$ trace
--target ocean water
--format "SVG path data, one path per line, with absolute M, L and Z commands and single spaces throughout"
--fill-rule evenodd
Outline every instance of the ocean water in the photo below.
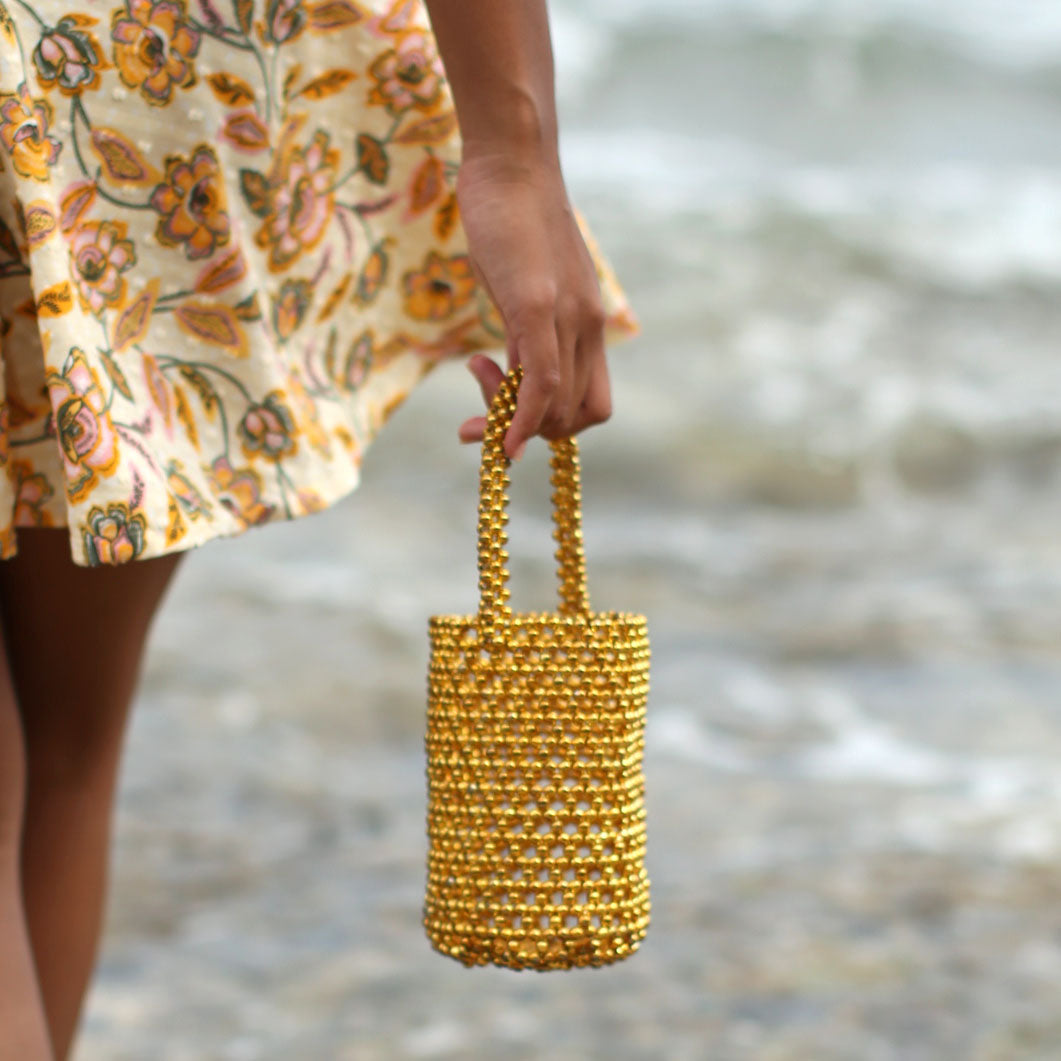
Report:
M 457 424 L 482 408 L 476 385 L 459 364 L 442 365 L 403 406 L 367 458 L 361 487 L 329 512 L 210 544 L 189 556 L 157 621 L 125 762 L 108 937 L 86 1024 L 84 1059 L 509 1057 L 841 1061 L 1036 1061 L 1061 1055 L 1061 913 L 1061 290 L 1061 8 L 1044 0 L 552 0 L 565 171 L 571 192 L 626 286 L 645 331 L 610 351 L 615 415 L 583 436 L 583 510 L 592 605 L 646 613 L 653 647 L 646 762 L 653 924 L 639 954 L 616 968 L 587 975 L 532 978 L 466 971 L 430 952 L 419 924 L 424 855 L 422 754 L 428 614 L 474 610 L 476 449 L 456 443 Z M 514 468 L 510 530 L 514 607 L 548 608 L 553 600 L 544 444 Z
M 642 310 L 702 340 L 693 371 L 706 373 L 712 413 L 799 435 L 801 444 L 856 458 L 921 415 L 968 432 L 989 449 L 1020 439 L 1055 437 L 1060 390 L 1050 328 L 1044 326 L 1061 272 L 1061 134 L 1061 16 L 1050 3 L 914 4 L 880 0 L 864 3 L 662 3 L 559 4 L 558 48 L 565 99 L 568 173 L 596 216 L 615 225 L 612 246 L 651 271 L 639 300 Z

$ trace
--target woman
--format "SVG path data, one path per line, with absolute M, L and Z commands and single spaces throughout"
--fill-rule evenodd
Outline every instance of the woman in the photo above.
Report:
M 608 419 L 611 406 L 604 340 L 637 330 L 615 277 L 572 213 L 558 162 L 551 48 L 545 0 L 80 0 L 4 0 L 0 73 L 0 325 L 5 378 L 0 428 L 0 609 L 4 630 L 0 693 L 0 1056 L 29 1060 L 68 1057 L 99 946 L 113 804 L 122 741 L 149 626 L 183 553 L 214 538 L 322 509 L 354 488 L 364 450 L 411 389 L 441 359 L 504 346 L 526 373 L 504 449 L 517 460 L 531 437 L 561 438 Z M 477 353 L 467 361 L 488 404 L 504 374 L 492 359 Z M 480 442 L 486 418 L 474 415 L 458 427 L 460 441 Z

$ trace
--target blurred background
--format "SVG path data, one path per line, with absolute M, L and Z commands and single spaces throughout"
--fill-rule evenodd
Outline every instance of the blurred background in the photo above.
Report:
M 611 350 L 615 416 L 582 438 L 585 532 L 592 606 L 646 613 L 654 651 L 645 765 L 653 923 L 637 955 L 613 967 L 554 976 L 464 967 L 431 951 L 420 924 L 426 845 L 424 759 L 428 614 L 475 609 L 474 525 L 479 449 L 458 445 L 457 426 L 483 403 L 460 361 L 441 366 L 404 404 L 365 460 L 362 486 L 332 510 L 213 543 L 189 556 L 156 623 L 125 759 L 107 934 L 79 1061 L 142 1059 L 636 1058 L 726 1061 L 1026 1061 L 1061 1057 L 1061 299 L 1061 7 L 1034 0 L 552 0 L 569 189 L 628 291 L 645 333 Z M 545 444 L 515 467 L 511 527 L 514 607 L 552 606 Z

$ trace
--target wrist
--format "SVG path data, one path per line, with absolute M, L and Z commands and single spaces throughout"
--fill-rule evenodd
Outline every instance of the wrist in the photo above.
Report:
M 491 101 L 489 108 L 476 108 L 476 112 L 459 114 L 463 159 L 506 157 L 517 163 L 557 166 L 559 161 L 557 125 L 555 115 L 551 108 L 542 107 L 532 91 L 520 86 L 509 86 Z

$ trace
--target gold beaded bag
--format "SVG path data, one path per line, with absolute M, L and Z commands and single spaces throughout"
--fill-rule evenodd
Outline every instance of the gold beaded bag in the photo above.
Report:
M 502 446 L 515 408 L 522 367 L 517 365 L 504 379 L 489 409 L 481 453 L 478 531 L 479 609 L 476 615 L 434 615 L 429 620 L 430 654 L 426 737 L 428 862 L 423 924 L 433 949 L 471 966 L 488 964 L 541 971 L 611 964 L 632 954 L 646 935 L 650 912 L 643 769 L 644 731 L 650 658 L 646 619 L 639 614 L 589 611 L 581 525 L 579 463 L 576 439 L 551 440 L 552 502 L 559 584 L 559 611 L 513 613 L 508 605 L 506 531 L 510 460 Z

